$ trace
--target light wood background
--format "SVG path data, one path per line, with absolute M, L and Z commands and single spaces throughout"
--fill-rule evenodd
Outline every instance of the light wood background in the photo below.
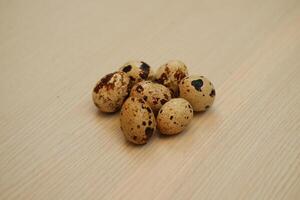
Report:
M 198 0 L 106 1 L 51 0 L 47 1 L 29 0 L 0 0 L 0 199 L 123 199 L 170 199 L 174 200 L 197 199 L 300 199 L 300 0 Z M 144 146 L 135 146 L 125 142 L 119 127 L 119 116 L 100 114 L 91 102 L 91 91 L 98 78 L 117 69 L 121 64 L 132 59 L 141 59 L 156 67 L 171 59 L 180 59 L 189 66 L 191 74 L 205 75 L 215 84 L 217 93 L 215 104 L 209 112 L 196 115 L 192 123 L 184 133 L 174 137 L 160 137 L 155 134 L 150 143 Z

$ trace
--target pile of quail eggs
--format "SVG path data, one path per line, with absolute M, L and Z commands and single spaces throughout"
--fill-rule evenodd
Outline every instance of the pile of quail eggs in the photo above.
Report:
M 121 129 L 126 139 L 131 142 L 137 144 L 146 144 L 157 128 L 161 134 L 168 135 L 172 135 L 180 133 L 186 128 L 193 118 L 193 112 L 201 112 L 206 110 L 213 104 L 215 97 L 215 90 L 213 85 L 208 79 L 203 76 L 195 75 L 189 76 L 187 67 L 184 63 L 178 60 L 172 60 L 159 67 L 155 74 L 153 70 L 148 64 L 142 61 L 131 61 L 126 63 L 117 71 L 104 76 L 95 86 L 92 94 L 94 103 L 102 112 L 109 113 L 118 112 L 121 108 L 120 117 Z

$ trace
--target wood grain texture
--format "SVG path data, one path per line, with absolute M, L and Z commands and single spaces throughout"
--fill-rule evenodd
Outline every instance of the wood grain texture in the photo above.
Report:
M 178 1 L 163 0 L 141 1 L 137 0 L 119 1 L 100 1 L 58 0 L 40 1 L 0 0 L 0 7 L 0 164 L 0 199 L 173 199 L 289 199 L 293 200 L 300 199 L 300 0 L 196 0 Z M 157 67 L 170 59 L 181 59 L 189 66 L 191 74 L 207 75 L 214 84 L 217 92 L 214 107 L 206 113 L 196 115 L 192 123 L 184 133 L 174 137 L 162 137 L 155 135 L 147 145 L 139 147 L 126 143 L 119 128 L 119 116 L 100 114 L 91 102 L 91 90 L 100 77 L 116 69 L 125 62 L 132 59 L 142 59 Z

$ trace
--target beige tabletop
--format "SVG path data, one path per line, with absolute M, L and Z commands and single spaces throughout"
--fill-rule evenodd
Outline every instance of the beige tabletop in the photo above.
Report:
M 59 0 L 40 1 L 36 0 L 0 0 L 0 199 L 56 199 L 80 200 L 91 199 L 137 199 L 176 200 L 197 199 L 277 199 L 300 200 L 300 0 L 154 0 L 150 1 L 132 0 L 125 1 Z M 102 76 L 115 70 L 127 61 L 140 58 L 156 68 L 170 59 L 178 59 L 185 62 L 191 74 L 206 75 L 216 86 L 216 100 L 214 106 L 206 113 L 196 114 L 190 126 L 182 133 L 173 137 L 161 137 L 156 133 L 146 146 L 134 146 L 125 141 L 119 126 L 119 113 L 107 115 L 98 112 L 92 101 L 91 92 L 94 85 Z

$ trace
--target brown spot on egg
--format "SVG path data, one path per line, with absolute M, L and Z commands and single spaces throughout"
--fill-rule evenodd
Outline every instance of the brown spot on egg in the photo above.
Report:
M 159 98 L 153 98 L 152 104 L 153 103 L 154 105 L 158 104 L 158 102 Z
M 131 71 L 132 67 L 131 65 L 129 65 L 125 66 L 122 70 L 123 72 L 127 72 Z
M 196 79 L 198 80 L 193 80 L 191 83 L 191 84 L 196 90 L 201 92 L 202 90 L 201 89 L 203 85 L 203 81 L 200 79 Z
M 168 100 L 162 99 L 160 101 L 163 106 L 167 101 Z
M 102 85 L 101 86 L 101 82 L 100 82 L 95 86 L 93 91 L 96 93 L 98 93 L 98 92 L 100 89 Z M 96 104 L 96 106 L 97 106 L 97 105 Z
M 144 88 L 140 85 L 139 85 L 136 87 L 136 91 L 139 93 L 143 92 L 144 90 Z
M 212 89 L 211 93 L 210 94 L 211 97 L 214 97 L 215 95 L 215 89 Z
M 165 80 L 169 79 L 168 78 L 166 73 L 164 73 L 162 74 L 161 75 L 158 79 L 155 80 L 159 83 L 162 84 L 166 81 Z
M 151 108 L 148 107 L 146 108 L 149 113 L 153 113 L 152 112 Z
M 149 138 L 153 135 L 154 129 L 150 127 L 147 127 L 145 131 L 145 133 L 147 137 L 148 138 Z
M 150 67 L 147 63 L 143 62 L 141 62 L 142 64 L 140 67 L 140 69 L 143 71 L 138 75 L 143 79 L 147 79 L 150 71 Z
M 143 99 L 138 99 L 138 100 L 141 104 L 144 104 L 145 103 Z M 142 108 L 144 108 L 143 105 L 142 106 Z
M 114 75 L 114 74 L 118 73 L 116 72 L 108 74 L 106 76 L 101 79 L 99 83 L 95 86 L 94 91 L 96 93 L 98 93 L 100 89 L 104 87 L 105 86 L 111 85 L 110 83 L 109 85 L 108 83 Z M 114 86 L 114 84 L 112 84 L 112 90 Z
M 170 74 L 170 70 L 168 66 L 165 67 L 165 72 L 168 74 Z
M 134 77 L 130 76 L 129 75 L 130 81 L 135 82 L 136 80 Z
M 177 80 L 179 83 L 185 76 L 186 78 L 186 74 L 180 70 L 179 69 L 175 72 L 174 76 Z

